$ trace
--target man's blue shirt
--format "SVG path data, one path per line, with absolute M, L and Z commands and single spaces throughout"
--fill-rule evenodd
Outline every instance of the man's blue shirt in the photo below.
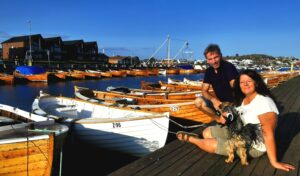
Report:
M 206 70 L 204 78 L 204 83 L 206 83 L 211 84 L 215 93 L 219 100 L 223 102 L 226 101 L 232 102 L 233 100 L 233 91 L 230 85 L 230 81 L 237 78 L 239 73 L 233 64 L 229 62 L 222 60 L 218 69 L 218 71 L 216 74 L 213 67 L 210 67 Z

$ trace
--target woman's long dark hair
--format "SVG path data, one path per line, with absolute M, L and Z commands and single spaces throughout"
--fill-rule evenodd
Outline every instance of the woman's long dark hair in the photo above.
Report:
M 262 94 L 261 95 L 270 97 L 276 104 L 276 101 L 274 97 L 271 93 L 266 84 L 261 77 L 256 71 L 248 69 L 247 70 L 241 71 L 240 74 L 234 83 L 234 102 L 237 106 L 241 105 L 242 102 L 245 97 L 245 96 L 242 92 L 240 86 L 240 79 L 241 75 L 246 75 L 253 79 L 255 83 L 255 89 L 258 94 Z

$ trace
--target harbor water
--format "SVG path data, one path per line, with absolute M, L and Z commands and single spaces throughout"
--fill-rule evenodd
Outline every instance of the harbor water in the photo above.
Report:
M 169 78 L 181 80 L 185 77 L 191 80 L 196 80 L 203 79 L 203 74 L 192 74 L 188 75 L 176 75 L 140 77 L 109 78 L 103 78 L 96 80 L 65 81 L 61 82 L 50 83 L 36 82 L 24 84 L 10 85 L 0 85 L 0 103 L 10 105 L 27 111 L 31 111 L 31 106 L 34 99 L 38 96 L 40 91 L 56 96 L 74 97 L 74 86 L 79 86 L 97 90 L 106 90 L 107 86 L 119 87 L 140 88 L 141 82 L 142 80 L 148 82 L 156 82 L 160 81 L 167 82 L 168 77 Z M 116 152 L 94 149 L 93 146 L 88 146 L 84 144 L 80 144 L 68 139 L 64 148 L 61 161 L 62 165 L 62 175 L 106 175 L 137 159 L 137 157 L 131 156 Z M 167 143 L 175 139 L 175 135 L 168 137 Z

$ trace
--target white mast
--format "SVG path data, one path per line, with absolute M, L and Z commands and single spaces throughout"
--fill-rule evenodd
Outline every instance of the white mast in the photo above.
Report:
M 171 43 L 169 35 L 167 37 L 168 44 L 167 47 L 167 57 L 169 63 L 170 57 L 170 43 Z

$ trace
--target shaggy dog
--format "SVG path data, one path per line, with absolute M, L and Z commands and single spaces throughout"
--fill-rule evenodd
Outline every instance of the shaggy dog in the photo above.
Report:
M 226 143 L 226 149 L 228 154 L 228 158 L 224 161 L 227 163 L 232 163 L 234 159 L 234 156 L 235 150 L 239 156 L 241 160 L 241 164 L 244 165 L 248 165 L 247 158 L 247 153 L 253 143 L 257 143 L 262 141 L 262 137 L 261 137 L 259 128 L 259 124 L 248 124 L 244 125 L 241 119 L 242 113 L 232 104 L 227 102 L 223 102 L 219 107 L 221 111 L 220 114 L 226 112 L 227 112 L 227 117 L 225 117 L 226 121 L 225 125 L 226 125 L 229 131 L 230 138 L 229 139 Z

